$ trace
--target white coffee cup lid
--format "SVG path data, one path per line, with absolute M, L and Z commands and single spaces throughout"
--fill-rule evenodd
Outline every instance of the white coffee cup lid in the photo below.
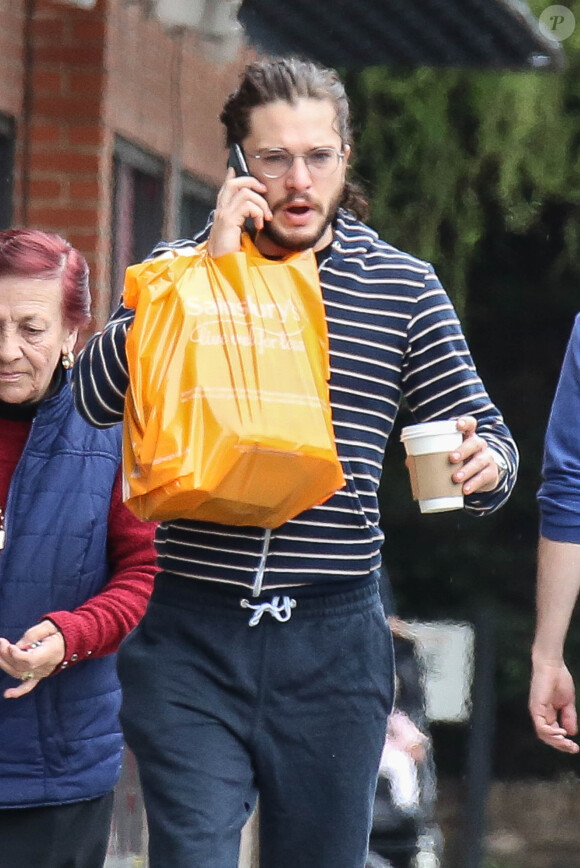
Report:
M 403 428 L 400 437 L 401 441 L 418 437 L 422 437 L 426 436 L 453 433 L 457 433 L 457 422 L 454 418 L 450 420 L 439 420 L 411 425 Z

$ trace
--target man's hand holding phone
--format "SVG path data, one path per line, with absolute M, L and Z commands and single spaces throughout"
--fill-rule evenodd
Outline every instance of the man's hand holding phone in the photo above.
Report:
M 218 194 L 213 224 L 208 241 L 208 250 L 211 256 L 216 258 L 227 253 L 240 251 L 241 231 L 245 229 L 254 235 L 262 229 L 266 220 L 272 219 L 272 214 L 264 195 L 267 191 L 267 187 L 255 177 L 250 174 L 240 145 L 234 145 L 230 151 L 226 179 Z

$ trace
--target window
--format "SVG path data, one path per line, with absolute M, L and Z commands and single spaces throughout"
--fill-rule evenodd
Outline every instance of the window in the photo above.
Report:
M 114 185 L 112 231 L 112 310 L 116 307 L 121 296 L 125 271 L 128 266 L 144 259 L 162 236 L 164 205 L 164 179 L 165 165 L 162 160 L 138 148 L 125 140 L 118 138 L 115 148 L 113 181 Z
M 13 217 L 13 181 L 14 159 L 14 123 L 12 119 L 0 114 L 0 229 L 5 229 L 10 227 Z
M 217 193 L 215 189 L 187 175 L 183 175 L 180 216 L 180 236 L 188 239 L 204 228 L 209 214 L 214 207 Z

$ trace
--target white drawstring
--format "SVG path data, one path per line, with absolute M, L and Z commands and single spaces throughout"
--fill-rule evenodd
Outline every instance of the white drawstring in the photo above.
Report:
M 265 602 L 257 604 L 253 604 L 247 599 L 242 599 L 240 602 L 241 607 L 252 609 L 253 613 L 249 620 L 249 626 L 254 626 L 258 625 L 263 615 L 267 613 L 280 622 L 286 622 L 291 618 L 292 610 L 296 605 L 296 600 L 287 596 L 283 596 L 280 603 L 280 596 L 274 596 L 271 602 Z

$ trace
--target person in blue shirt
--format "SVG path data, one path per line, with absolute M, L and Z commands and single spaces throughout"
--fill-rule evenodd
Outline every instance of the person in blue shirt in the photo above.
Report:
M 532 673 L 529 701 L 529 709 L 537 735 L 545 743 L 563 752 L 578 753 L 580 747 L 573 739 L 578 731 L 574 681 L 564 661 L 564 646 L 574 608 L 580 589 L 580 318 L 578 315 L 573 328 L 563 363 L 546 432 L 543 468 L 543 481 L 538 493 L 540 512 L 540 534 L 538 551 L 536 631 L 532 649 Z

